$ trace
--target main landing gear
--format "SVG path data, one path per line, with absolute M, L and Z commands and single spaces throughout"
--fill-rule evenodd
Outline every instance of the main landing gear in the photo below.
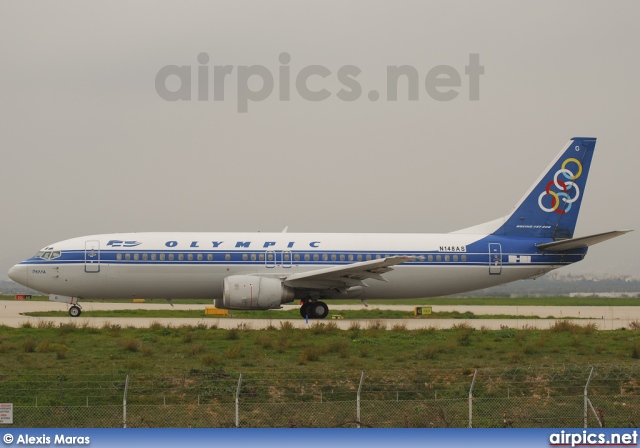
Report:
M 329 311 L 328 306 L 324 302 L 320 301 L 304 301 L 300 308 L 300 313 L 303 318 L 309 317 L 311 319 L 323 319 L 327 316 Z

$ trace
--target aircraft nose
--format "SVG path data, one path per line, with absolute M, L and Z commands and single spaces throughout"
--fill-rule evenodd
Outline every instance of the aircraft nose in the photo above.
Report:
M 18 264 L 14 266 L 9 270 L 8 275 L 10 279 L 25 286 L 28 286 L 28 266 Z

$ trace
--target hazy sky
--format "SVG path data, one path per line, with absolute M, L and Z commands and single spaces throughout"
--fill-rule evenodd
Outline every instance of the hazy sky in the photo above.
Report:
M 52 242 L 83 235 L 128 231 L 280 231 L 287 225 L 290 232 L 449 232 L 507 214 L 565 143 L 574 135 L 599 138 L 575 236 L 619 229 L 640 229 L 638 171 L 640 147 L 637 137 L 640 97 L 640 3 L 633 1 L 465 1 L 186 1 L 153 1 L 0 2 L 0 140 L 2 177 L 0 251 L 0 279 L 10 267 Z M 587 259 L 564 272 L 640 274 L 634 254 L 640 244 L 640 230 L 592 248 Z M 191 100 L 167 101 L 156 90 L 156 75 L 169 64 L 191 71 Z M 418 100 L 409 100 L 406 78 L 399 81 L 397 101 L 387 100 L 387 66 L 411 66 L 419 76 Z M 441 102 L 428 93 L 429 72 L 445 64 L 448 76 L 458 96 Z M 341 99 L 337 94 L 346 88 L 337 73 L 350 65 L 360 70 L 354 79 L 363 92 L 354 102 Z M 247 113 L 237 112 L 247 94 L 243 77 L 256 70 L 273 75 L 273 91 L 266 95 L 259 75 L 249 78 L 248 88 L 267 99 L 247 102 Z M 308 90 L 331 93 L 324 101 L 309 101 L 295 81 L 315 64 L 331 74 L 307 78 Z M 479 99 L 475 102 L 466 68 L 473 53 L 480 56 Z M 214 97 L 214 66 L 232 66 L 223 86 L 224 100 Z M 185 93 L 176 74 L 165 82 L 167 90 Z

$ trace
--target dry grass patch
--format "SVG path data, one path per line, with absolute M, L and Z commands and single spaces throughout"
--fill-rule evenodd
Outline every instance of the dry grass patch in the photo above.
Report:
M 120 345 L 121 345 L 123 349 L 128 350 L 126 351 L 136 352 L 140 349 L 141 343 L 138 339 L 132 338 L 127 338 L 120 341 Z
M 31 353 L 35 352 L 36 346 L 36 341 L 32 338 L 29 337 L 24 339 L 23 344 L 23 351 L 27 353 Z

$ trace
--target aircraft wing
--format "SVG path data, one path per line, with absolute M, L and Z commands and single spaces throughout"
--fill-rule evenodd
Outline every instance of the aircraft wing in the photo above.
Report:
M 368 279 L 374 279 L 383 281 L 387 281 L 381 274 L 388 272 L 393 270 L 392 266 L 409 261 L 417 260 L 419 257 L 401 256 L 396 256 L 355 263 L 344 266 L 335 266 L 292 275 L 284 279 L 284 285 L 297 288 L 321 289 L 334 288 L 346 288 L 354 286 L 368 286 L 362 281 Z
M 538 244 L 535 246 L 542 250 L 561 251 L 566 251 L 574 249 L 579 249 L 587 247 L 627 233 L 632 230 L 624 230 L 622 231 L 614 231 L 582 237 L 545 243 Z

